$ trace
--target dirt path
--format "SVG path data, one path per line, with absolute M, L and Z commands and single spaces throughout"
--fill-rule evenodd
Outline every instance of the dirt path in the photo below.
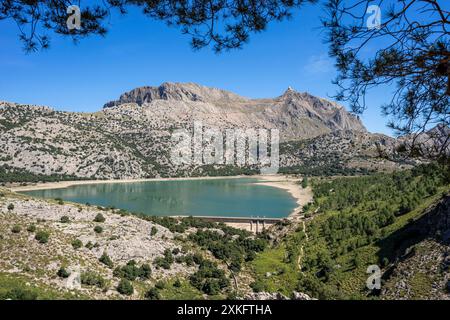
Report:
M 300 248 L 300 253 L 297 260 L 297 264 L 299 269 L 301 273 L 303 273 L 302 270 L 301 261 L 304 255 L 304 248 L 303 244 Z M 309 237 L 306 231 L 306 225 L 304 221 L 302 221 L 303 228 L 303 232 L 305 235 L 306 241 L 309 241 Z

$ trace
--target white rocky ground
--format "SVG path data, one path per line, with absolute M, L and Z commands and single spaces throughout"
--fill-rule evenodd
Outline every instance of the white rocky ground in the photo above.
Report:
M 155 258 L 163 255 L 165 250 L 176 248 L 183 249 L 181 254 L 187 253 L 189 249 L 183 248 L 183 241 L 174 239 L 174 234 L 160 225 L 131 216 L 125 216 L 91 207 L 72 204 L 60 204 L 26 198 L 20 195 L 8 194 L 0 199 L 0 271 L 8 273 L 15 273 L 21 276 L 29 276 L 38 282 L 47 284 L 62 291 L 67 291 L 66 285 L 68 280 L 57 277 L 57 272 L 62 265 L 69 270 L 94 271 L 100 274 L 109 282 L 107 291 L 102 290 L 91 287 L 84 287 L 72 294 L 84 294 L 96 298 L 103 298 L 107 296 L 121 297 L 115 289 L 119 281 L 112 276 L 113 270 L 100 263 L 98 259 L 105 251 L 112 260 L 115 266 L 125 265 L 129 260 L 135 260 L 138 264 L 147 263 L 152 266 L 152 279 L 145 281 L 149 284 L 154 283 L 158 280 L 175 277 L 185 277 L 195 271 L 195 267 L 188 267 L 184 264 L 173 263 L 170 270 L 156 268 L 151 264 Z M 35 240 L 35 232 L 27 232 L 27 227 L 33 223 L 38 230 L 45 230 L 51 232 L 48 243 L 42 244 Z M 76 239 L 82 240 L 83 247 L 74 250 L 71 243 Z M 94 222 L 94 217 L 100 213 L 106 218 L 105 223 Z M 100 235 L 93 230 L 96 225 L 100 225 L 104 230 Z M 10 232 L 14 226 L 20 226 L 22 230 L 18 233 Z M 70 223 L 63 223 L 59 220 L 64 216 L 69 217 Z M 84 246 L 90 241 L 94 246 L 91 250 Z M 151 231 L 153 227 L 159 231 L 151 237 Z M 135 291 L 135 298 L 141 293 Z

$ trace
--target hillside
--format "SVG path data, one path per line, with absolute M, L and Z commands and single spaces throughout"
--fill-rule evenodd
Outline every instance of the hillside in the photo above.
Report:
M 397 251 L 395 264 L 386 269 L 384 277 L 385 286 L 380 295 L 385 299 L 450 299 L 450 279 L 449 275 L 450 261 L 449 249 L 450 241 L 450 194 L 446 194 L 435 204 L 426 209 L 424 213 L 417 219 L 398 232 L 390 236 L 395 239 L 407 239 Z
M 450 224 L 448 168 L 433 165 L 419 167 L 399 173 L 381 174 L 359 177 L 323 178 L 310 178 L 301 188 L 310 184 L 314 192 L 314 201 L 304 207 L 302 215 L 279 222 L 266 232 L 256 235 L 220 224 L 206 222 L 191 218 L 163 218 L 132 215 L 122 210 L 63 202 L 59 199 L 51 200 L 36 199 L 1 189 L 0 195 L 0 299 L 215 299 L 219 298 L 284 299 L 292 297 L 296 299 L 406 299 L 449 299 L 448 257 Z M 378 264 L 382 271 L 382 289 L 371 293 L 366 287 L 367 265 Z
M 225 128 L 276 128 L 280 130 L 281 140 L 286 141 L 310 138 L 335 131 L 346 130 L 365 132 L 365 128 L 359 119 L 345 110 L 342 106 L 324 99 L 318 98 L 306 93 L 299 93 L 289 87 L 281 96 L 270 99 L 248 99 L 223 90 L 201 86 L 193 83 L 165 83 L 158 87 L 144 87 L 135 89 L 122 95 L 119 100 L 107 103 L 104 108 L 118 107 L 122 109 L 126 106 L 135 105 L 151 119 L 157 121 L 165 118 L 169 124 L 176 124 L 181 127 L 192 126 L 192 121 L 201 121 L 206 126 Z
M 314 202 L 304 207 L 304 225 L 288 223 L 275 230 L 273 245 L 261 254 L 251 263 L 256 280 L 251 286 L 257 291 L 281 292 L 286 295 L 295 290 L 306 293 L 315 298 L 324 299 L 450 299 L 449 290 L 448 256 L 450 240 L 449 207 L 450 178 L 448 166 L 423 166 L 393 174 L 378 174 L 365 177 L 317 178 L 311 181 L 314 194 Z M 371 291 L 366 288 L 367 268 L 371 265 L 378 265 L 382 271 L 381 291 Z
M 51 200 L 35 199 L 10 192 L 4 189 L 0 191 L 0 300 L 7 299 L 186 299 L 223 298 L 236 295 L 244 295 L 249 289 L 244 286 L 238 288 L 232 283 L 233 275 L 240 272 L 242 262 L 250 260 L 267 245 L 266 240 L 248 232 L 231 228 L 221 224 L 205 222 L 191 218 L 184 219 L 149 217 L 132 215 L 122 210 L 70 203 L 64 203 L 61 199 Z M 227 253 L 219 255 L 218 246 Z
M 255 172 L 255 168 L 240 168 L 223 165 L 197 166 L 193 165 L 175 166 L 170 159 L 170 150 L 174 147 L 171 137 L 173 130 L 181 128 L 192 130 L 193 122 L 200 121 L 205 128 L 212 127 L 223 130 L 229 128 L 247 129 L 251 128 L 280 129 L 281 166 L 285 172 L 304 166 L 322 171 L 324 166 L 332 167 L 330 172 L 355 173 L 373 170 L 389 170 L 413 163 L 397 157 L 395 149 L 396 140 L 387 136 L 368 133 L 360 120 L 335 103 L 303 93 L 297 92 L 290 88 L 281 96 L 271 99 L 247 99 L 225 91 L 192 84 L 180 84 L 166 83 L 158 87 L 145 87 L 136 89 L 121 96 L 119 100 L 107 103 L 101 111 L 94 113 L 80 113 L 56 111 L 48 107 L 0 102 L 0 173 L 1 181 L 31 181 L 85 178 L 104 179 L 136 178 L 166 176 L 227 175 Z

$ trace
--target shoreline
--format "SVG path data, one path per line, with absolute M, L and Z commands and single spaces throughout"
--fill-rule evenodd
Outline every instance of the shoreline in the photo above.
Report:
M 42 183 L 38 183 L 33 185 L 23 186 L 16 186 L 8 188 L 11 192 L 22 192 L 39 190 L 60 189 L 68 188 L 68 187 L 80 185 L 102 184 L 125 183 L 147 182 L 170 181 L 208 180 L 223 179 L 253 178 L 259 180 L 254 183 L 257 185 L 262 185 L 282 189 L 288 192 L 294 199 L 297 205 L 286 218 L 292 218 L 296 216 L 301 212 L 303 205 L 304 205 L 312 200 L 312 194 L 310 188 L 303 189 L 298 183 L 301 179 L 278 174 L 276 175 L 254 175 L 248 176 L 244 175 L 232 176 L 216 176 L 194 177 L 164 178 L 127 179 L 95 180 L 82 180 L 66 181 Z M 237 226 L 236 222 L 232 225 Z
M 67 188 L 73 186 L 81 185 L 102 184 L 126 183 L 149 182 L 176 181 L 203 180 L 225 179 L 248 178 L 254 178 L 258 176 L 250 176 L 240 175 L 238 176 L 216 176 L 194 177 L 161 178 L 153 178 L 131 179 L 121 179 L 99 180 L 72 180 L 55 182 L 39 183 L 32 185 L 21 186 L 17 186 L 6 188 L 13 192 L 19 192 L 40 190 L 57 189 L 62 189 Z
M 296 200 L 297 207 L 293 209 L 293 211 L 285 218 L 291 218 L 301 212 L 304 205 L 312 201 L 312 193 L 310 188 L 303 189 L 298 183 L 302 180 L 297 178 L 292 178 L 284 175 L 268 176 L 261 175 L 258 180 L 263 180 L 260 182 L 256 182 L 256 184 L 269 186 L 285 190 Z

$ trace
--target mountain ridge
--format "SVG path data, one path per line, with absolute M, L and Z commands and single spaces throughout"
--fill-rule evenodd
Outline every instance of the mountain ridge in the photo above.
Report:
M 173 100 L 177 101 L 181 100 L 196 101 L 201 101 L 205 102 L 210 101 L 214 101 L 220 99 L 225 99 L 233 101 L 245 101 L 250 99 L 245 98 L 226 90 L 203 86 L 192 82 L 184 83 L 165 82 L 158 86 L 144 86 L 135 88 L 120 95 L 119 99 L 108 102 L 103 106 L 106 108 L 116 106 L 126 103 L 135 103 L 139 105 L 150 102 L 154 100 Z
M 278 129 L 280 134 L 280 172 L 294 172 L 306 174 L 353 174 L 376 170 L 392 170 L 399 167 L 411 165 L 411 161 L 404 161 L 396 156 L 396 139 L 383 135 L 369 133 L 358 118 L 336 103 L 288 88 L 283 94 L 275 98 L 249 99 L 215 88 L 209 88 L 190 83 L 181 85 L 166 83 L 162 89 L 155 88 L 135 91 L 140 97 L 129 95 L 134 101 L 108 107 L 93 113 L 56 111 L 48 107 L 4 102 L 0 102 L 0 147 L 3 152 L 0 158 L 0 174 L 4 182 L 29 173 L 35 175 L 32 180 L 40 179 L 44 176 L 62 176 L 98 179 L 113 179 L 216 175 L 232 175 L 257 172 L 255 168 L 215 164 L 211 166 L 187 165 L 176 165 L 171 162 L 171 151 L 175 146 L 171 138 L 174 129 L 183 129 L 192 133 L 194 122 L 201 122 L 204 128 L 213 128 L 223 132 L 228 129 Z
M 368 131 L 358 117 L 346 111 L 344 107 L 334 102 L 305 93 L 297 92 L 290 87 L 280 96 L 273 98 L 254 99 L 246 98 L 225 90 L 207 87 L 192 83 L 173 83 L 167 82 L 157 87 L 139 87 L 125 93 L 117 100 L 106 103 L 103 110 L 124 108 L 135 105 L 141 108 L 151 117 L 165 117 L 175 121 L 187 122 L 202 121 L 207 125 L 220 128 L 229 127 L 280 129 L 282 141 L 296 140 L 313 137 L 339 130 L 351 130 L 363 132 Z

